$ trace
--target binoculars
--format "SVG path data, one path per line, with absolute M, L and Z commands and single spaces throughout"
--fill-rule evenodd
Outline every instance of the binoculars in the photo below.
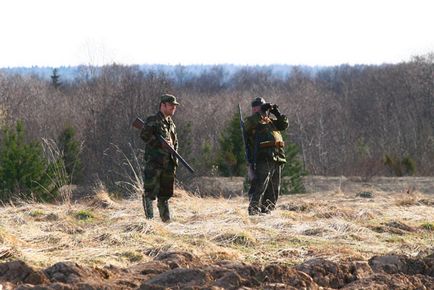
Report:
M 265 112 L 270 111 L 276 111 L 278 109 L 278 105 L 269 103 L 265 103 L 261 105 L 261 111 Z

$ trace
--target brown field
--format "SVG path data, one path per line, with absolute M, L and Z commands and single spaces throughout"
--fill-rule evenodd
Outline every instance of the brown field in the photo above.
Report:
M 422 192 L 414 180 L 409 187 L 397 191 L 383 190 L 366 185 L 348 192 L 349 186 L 330 186 L 324 190 L 301 194 L 280 197 L 276 211 L 269 215 L 249 217 L 247 213 L 248 200 L 244 195 L 231 198 L 202 198 L 181 189 L 177 189 L 175 197 L 171 200 L 172 222 L 167 224 L 161 222 L 158 217 L 151 221 L 145 219 L 139 198 L 128 200 L 115 200 L 102 188 L 95 188 L 93 197 L 71 203 L 59 204 L 46 204 L 26 203 L 0 207 L 0 262 L 4 263 L 19 260 L 35 269 L 47 268 L 56 263 L 70 261 L 89 268 L 131 268 L 138 264 L 149 263 L 165 253 L 188 253 L 200 261 L 200 265 L 215 265 L 224 261 L 246 265 L 278 265 L 290 267 L 315 259 L 322 259 L 338 264 L 353 261 L 365 262 L 375 256 L 400 255 L 416 259 L 434 254 L 434 194 Z M 360 197 L 359 190 L 372 192 L 372 197 Z M 0 286 L 2 272 L 0 265 Z

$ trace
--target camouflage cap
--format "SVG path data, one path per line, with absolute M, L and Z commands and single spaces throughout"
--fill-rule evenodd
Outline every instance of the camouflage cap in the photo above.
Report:
M 266 103 L 264 99 L 260 97 L 258 97 L 254 99 L 251 104 L 252 107 L 260 106 Z
M 175 105 L 179 105 L 179 103 L 177 101 L 175 96 L 170 94 L 163 94 L 160 98 L 160 103 L 171 103 Z

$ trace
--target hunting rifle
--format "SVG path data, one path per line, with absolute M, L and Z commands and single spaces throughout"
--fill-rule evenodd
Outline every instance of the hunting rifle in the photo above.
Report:
M 179 161 L 187 168 L 190 173 L 194 173 L 194 171 L 193 169 L 183 158 L 167 141 L 167 140 L 160 135 L 157 135 L 158 139 L 164 144 L 166 145 L 166 146 L 172 154 L 174 154 Z M 144 124 L 143 120 L 137 117 L 133 122 L 132 125 L 133 127 L 141 130 L 143 128 Z
M 248 176 L 250 181 L 254 179 L 255 174 L 254 173 L 255 161 L 251 159 L 253 158 L 251 156 L 250 147 L 247 140 L 247 134 L 243 118 L 240 104 L 238 104 L 240 119 L 240 126 L 243 142 L 243 144 L 245 148 L 245 154 L 246 160 L 248 164 Z

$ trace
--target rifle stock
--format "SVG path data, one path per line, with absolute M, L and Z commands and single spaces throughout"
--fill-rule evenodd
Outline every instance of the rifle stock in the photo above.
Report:
M 168 143 L 166 139 L 164 139 L 161 135 L 157 135 L 157 137 L 164 145 L 165 143 L 165 148 L 168 148 L 171 153 L 175 155 L 178 160 L 183 164 L 190 173 L 194 173 L 194 171 L 193 169 L 181 155 Z M 132 125 L 133 127 L 141 130 L 144 126 L 144 121 L 141 119 L 137 117 L 133 122 Z
M 132 125 L 133 127 L 138 129 L 142 129 L 144 125 L 144 121 L 141 119 L 137 117 L 133 122 Z

